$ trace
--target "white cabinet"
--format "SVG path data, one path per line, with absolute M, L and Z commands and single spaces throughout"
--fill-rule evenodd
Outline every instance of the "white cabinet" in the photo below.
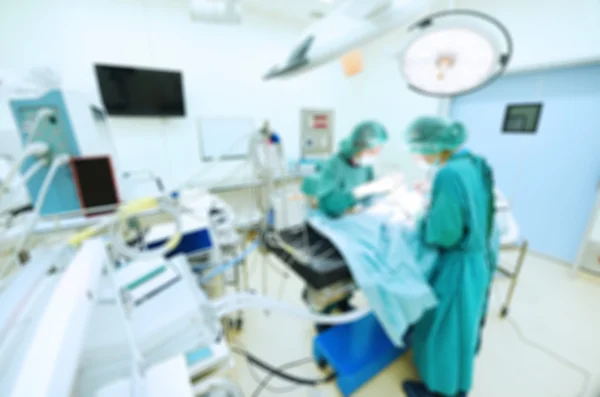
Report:
M 599 214 L 597 210 L 595 222 L 591 235 L 590 239 L 596 242 L 596 243 L 600 243 L 600 212 Z

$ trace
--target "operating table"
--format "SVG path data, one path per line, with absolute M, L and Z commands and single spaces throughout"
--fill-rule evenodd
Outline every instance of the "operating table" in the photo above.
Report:
M 338 249 L 330 242 L 328 238 L 317 231 L 308 222 L 303 225 L 277 231 L 269 231 L 264 241 L 265 247 L 285 264 L 305 282 L 306 287 L 303 293 L 303 298 L 309 308 L 315 311 L 321 311 L 332 304 L 340 301 L 347 297 L 357 288 L 347 265 Z M 506 270 L 499 263 L 498 272 L 511 279 L 508 293 L 501 312 L 502 317 L 507 315 L 515 290 L 528 248 L 528 242 L 520 236 L 519 229 L 511 211 L 508 203 L 501 194 L 497 192 L 496 209 L 496 222 L 500 231 L 500 251 L 519 251 L 514 272 Z
M 357 289 L 349 269 L 338 249 L 324 236 L 307 223 L 303 225 L 278 231 L 270 231 L 266 233 L 278 233 L 278 238 L 265 238 L 264 242 L 267 249 L 277 257 L 301 278 L 306 282 L 306 287 L 303 293 L 303 298 L 311 310 L 320 312 L 328 306 L 343 299 Z

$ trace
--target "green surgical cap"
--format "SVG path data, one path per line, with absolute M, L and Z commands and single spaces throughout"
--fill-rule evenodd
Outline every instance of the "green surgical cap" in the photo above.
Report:
M 463 124 L 458 122 L 450 122 L 438 117 L 420 117 L 411 123 L 405 132 L 405 142 L 409 147 L 411 152 L 422 154 L 437 154 L 446 151 L 454 151 L 464 144 L 467 138 L 467 133 Z
M 359 124 L 354 128 L 349 137 L 344 140 L 341 145 L 341 152 L 347 156 L 352 157 L 364 150 L 374 148 L 382 145 L 388 141 L 388 134 L 384 126 L 378 122 L 370 121 L 366 121 Z

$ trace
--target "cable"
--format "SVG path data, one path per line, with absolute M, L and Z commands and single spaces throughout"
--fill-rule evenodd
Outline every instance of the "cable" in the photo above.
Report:
M 254 365 L 249 362 L 249 360 L 245 360 L 248 371 L 258 385 L 257 388 L 252 395 L 253 397 L 258 391 L 259 395 L 263 388 L 274 393 L 288 393 L 302 386 L 301 385 L 295 384 L 289 386 L 281 387 L 267 386 L 268 382 L 274 377 L 273 373 L 269 373 L 264 379 L 260 374 L 256 372 L 257 370 Z M 311 358 L 304 359 L 288 363 L 278 367 L 279 371 L 312 362 L 315 361 Z M 240 341 L 236 342 L 241 345 L 244 351 L 247 351 L 247 349 Z
M 49 171 L 44 180 L 38 195 L 38 197 L 34 207 L 35 214 L 25 229 L 21 238 L 15 246 L 15 255 L 13 263 L 11 263 L 2 270 L 4 270 L 0 276 L 0 278 L 6 277 L 10 272 L 13 265 L 19 263 L 18 257 L 26 242 L 30 234 L 40 217 L 41 211 L 42 208 L 51 185 L 60 167 L 69 162 L 69 156 L 65 155 L 60 155 L 55 158 L 51 166 Z
M 33 211 L 33 205 L 29 204 L 20 207 L 11 209 L 11 210 L 0 213 L 0 216 L 4 216 L 7 215 L 8 217 L 5 226 L 8 230 L 12 225 L 12 221 L 17 217 L 20 215 Z
M 48 160 L 46 159 L 42 159 L 40 160 L 39 160 L 30 167 L 29 167 L 25 173 L 22 178 L 23 180 L 23 184 L 26 184 L 37 172 L 43 168 L 43 167 L 48 165 Z
M 57 174 L 59 168 L 68 163 L 70 159 L 70 157 L 66 155 L 61 155 L 55 158 L 46 177 L 43 182 L 36 202 L 34 208 L 38 217 L 42 207 L 45 202 L 45 200 L 52 182 Z
M 303 378 L 288 374 L 279 369 L 272 366 L 246 351 L 237 347 L 232 347 L 231 351 L 246 358 L 251 363 L 276 376 L 286 380 L 300 385 L 313 386 L 329 383 L 337 377 L 337 374 L 333 373 L 325 378 L 317 379 L 311 379 Z
M 198 384 L 194 385 L 194 395 L 198 396 L 207 394 L 212 390 L 218 389 L 226 391 L 228 397 L 232 396 L 237 397 L 243 397 L 244 395 L 239 386 L 232 381 L 228 379 L 224 378 L 209 378 Z
M 170 215 L 175 223 L 175 233 L 164 243 L 157 248 L 144 251 L 129 246 L 120 231 L 122 224 L 126 222 L 130 217 L 139 212 L 137 209 L 132 207 L 133 211 L 126 211 L 127 207 L 123 207 L 122 215 L 116 222 L 112 223 L 109 234 L 111 243 L 119 253 L 131 259 L 140 258 L 153 258 L 159 256 L 163 256 L 177 247 L 181 239 L 183 229 L 180 215 L 176 207 L 165 201 L 159 200 L 157 204 L 160 210 Z
M 38 172 L 44 167 L 48 165 L 48 160 L 46 159 L 39 160 L 30 167 L 27 170 L 23 176 L 21 182 L 23 185 L 27 184 L 30 179 Z M 13 204 L 13 201 L 15 201 L 15 197 L 12 197 L 12 200 L 10 197 L 8 203 L 5 204 L 4 208 L 11 208 Z M 14 214 L 11 210 L 11 218 L 13 218 L 18 214 Z
M 31 144 L 37 133 L 39 127 L 41 123 L 46 117 L 50 117 L 55 116 L 55 112 L 53 109 L 44 107 L 39 109 L 36 114 L 33 120 L 25 123 L 24 128 L 28 135 L 27 140 L 27 145 Z
M 274 393 L 282 393 L 280 394 L 288 393 L 298 388 L 300 386 L 295 385 L 284 387 L 277 388 L 267 385 L 273 379 L 275 375 L 271 373 L 261 381 L 258 386 L 252 394 L 251 397 L 259 397 L 261 392 L 265 389 Z M 293 361 L 278 367 L 278 370 L 283 371 L 281 370 L 289 369 L 315 362 L 312 357 L 299 360 Z
M 244 292 L 230 295 L 213 302 L 214 307 L 219 317 L 245 309 L 270 309 L 282 311 L 289 315 L 297 316 L 316 323 L 335 325 L 343 324 L 360 320 L 370 313 L 370 309 L 362 309 L 339 315 L 325 315 L 313 313 L 306 309 L 300 308 L 293 305 L 284 303 L 268 297 L 260 296 Z
M 526 337 L 517 321 L 510 317 L 507 317 L 508 322 L 513 328 L 517 334 L 518 338 L 526 345 L 539 351 L 566 367 L 581 375 L 584 380 L 580 391 L 577 397 L 585 397 L 587 393 L 590 384 L 591 376 L 590 372 L 557 353 L 542 345 L 537 343 Z
M 250 363 L 247 359 L 243 361 L 245 361 L 246 367 L 249 373 L 257 384 L 257 385 L 261 383 L 264 379 L 261 374 L 257 372 L 260 369 L 255 368 L 255 366 Z M 238 345 L 241 342 L 237 341 Z M 244 350 L 248 350 L 245 347 Z M 268 373 L 269 376 L 272 373 Z M 273 391 L 277 392 L 274 390 L 273 390 Z
M 36 142 L 30 144 L 26 146 L 22 154 L 14 164 L 7 174 L 5 178 L 0 186 L 0 198 L 7 192 L 13 177 L 18 173 L 18 171 L 26 159 L 31 156 L 39 156 L 43 155 L 48 152 L 49 148 L 47 144 L 40 142 Z
M 229 269 L 235 266 L 241 262 L 247 257 L 254 251 L 258 248 L 259 244 L 259 240 L 255 239 L 244 251 L 232 259 L 220 265 L 212 270 L 200 280 L 200 284 L 204 284 L 227 271 Z M 196 272 L 200 271 L 204 268 L 201 266 L 196 266 L 192 269 Z

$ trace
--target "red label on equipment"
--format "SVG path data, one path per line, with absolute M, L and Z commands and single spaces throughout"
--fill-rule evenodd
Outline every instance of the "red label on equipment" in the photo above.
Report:
M 328 121 L 328 116 L 326 115 L 314 115 L 313 118 L 313 124 L 312 128 L 315 129 L 327 129 L 329 124 Z

